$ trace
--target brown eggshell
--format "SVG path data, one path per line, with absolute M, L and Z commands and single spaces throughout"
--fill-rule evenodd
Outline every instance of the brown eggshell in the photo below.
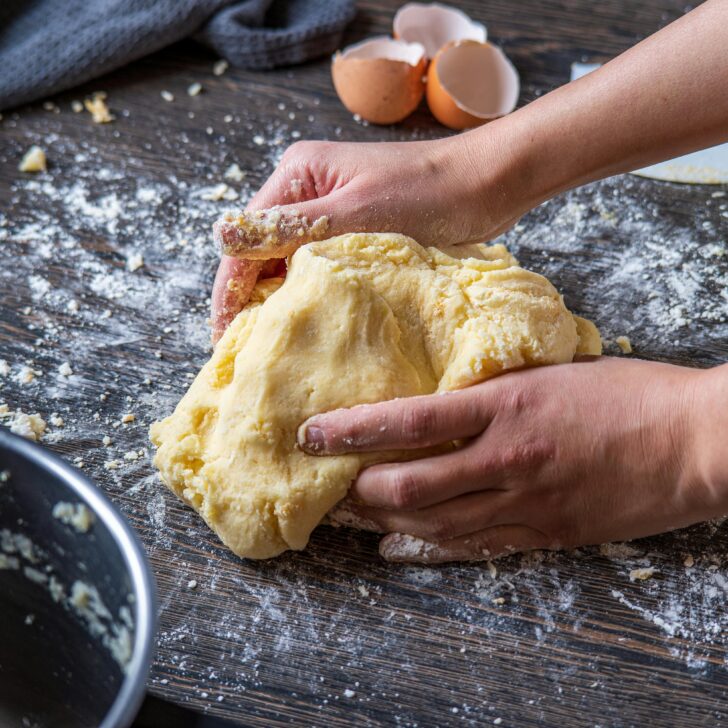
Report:
M 332 75 L 334 86 L 341 101 L 350 112 L 376 124 L 391 124 L 403 120 L 418 106 L 424 93 L 424 80 L 426 61 L 423 47 L 416 43 L 411 44 L 381 36 L 347 48 L 335 54 L 332 64 Z
M 471 19 L 459 9 L 438 3 L 427 3 L 412 2 L 404 5 L 396 13 L 393 22 L 393 31 L 394 37 L 410 43 L 417 42 L 423 45 L 428 60 L 433 58 L 442 47 L 449 43 L 467 39 L 485 43 L 487 39 L 487 31 L 485 26 Z
M 477 126 L 511 112 L 517 103 L 520 87 L 518 74 L 514 66 L 499 48 L 491 44 L 467 40 L 448 44 L 438 52 L 429 67 L 427 81 L 427 102 L 432 114 L 445 126 L 459 130 Z

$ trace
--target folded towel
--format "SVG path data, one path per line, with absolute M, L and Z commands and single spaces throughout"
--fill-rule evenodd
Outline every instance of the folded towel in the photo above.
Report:
M 211 47 L 233 65 L 254 69 L 262 69 L 298 63 L 334 51 L 340 42 L 342 31 L 356 13 L 353 0 L 3 0 L 0 4 L 0 109 L 14 106 L 56 93 L 92 79 L 186 37 L 190 36 Z

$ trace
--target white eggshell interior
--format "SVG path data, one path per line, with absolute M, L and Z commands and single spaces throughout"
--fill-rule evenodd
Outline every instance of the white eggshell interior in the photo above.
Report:
M 399 38 L 410 43 L 417 42 L 423 45 L 428 58 L 433 58 L 446 43 L 462 40 L 473 40 L 483 43 L 487 40 L 487 31 L 484 25 L 471 20 L 466 14 L 455 8 L 437 3 L 428 4 L 420 3 L 407 3 L 396 13 L 393 24 L 394 33 Z
M 397 40 L 384 36 L 379 36 L 348 47 L 341 52 L 342 59 L 385 59 L 406 62 L 415 67 L 422 59 L 426 49 L 419 43 L 409 43 L 401 40 Z
M 461 45 L 455 45 L 443 52 L 437 60 L 437 70 L 439 79 L 442 86 L 461 109 L 477 117 L 490 118 L 505 115 L 514 109 L 518 99 L 520 89 L 519 76 L 514 66 L 500 49 L 490 44 L 475 44 L 465 43 Z

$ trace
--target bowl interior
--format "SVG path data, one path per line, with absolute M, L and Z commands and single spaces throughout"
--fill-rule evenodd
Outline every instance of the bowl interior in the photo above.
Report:
M 3 626 L 3 638 L 0 642 L 0 725 L 37 726 L 129 726 L 142 696 L 154 631 L 148 614 L 153 599 L 146 564 L 134 537 L 110 504 L 87 480 L 45 450 L 0 431 L 0 621 Z

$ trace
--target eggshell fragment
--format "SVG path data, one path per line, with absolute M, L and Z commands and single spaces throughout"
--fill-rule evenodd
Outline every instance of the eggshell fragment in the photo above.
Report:
M 429 66 L 427 82 L 427 101 L 432 114 L 445 126 L 458 130 L 473 127 L 511 112 L 516 106 L 520 89 L 518 73 L 512 63 L 499 48 L 491 44 L 467 40 L 449 44 L 440 50 Z
M 417 107 L 424 93 L 424 79 L 426 64 L 424 48 L 420 43 L 410 43 L 385 37 L 377 37 L 349 47 L 335 54 L 332 64 L 332 75 L 335 88 L 343 104 L 351 112 L 375 124 L 393 124 L 405 118 Z
M 473 40 L 484 44 L 487 39 L 487 31 L 485 26 L 472 20 L 463 12 L 455 8 L 437 3 L 426 4 L 414 2 L 404 5 L 395 15 L 393 23 L 394 37 L 407 42 L 417 42 L 423 44 L 428 60 L 432 59 L 443 46 L 451 42 L 463 40 Z

